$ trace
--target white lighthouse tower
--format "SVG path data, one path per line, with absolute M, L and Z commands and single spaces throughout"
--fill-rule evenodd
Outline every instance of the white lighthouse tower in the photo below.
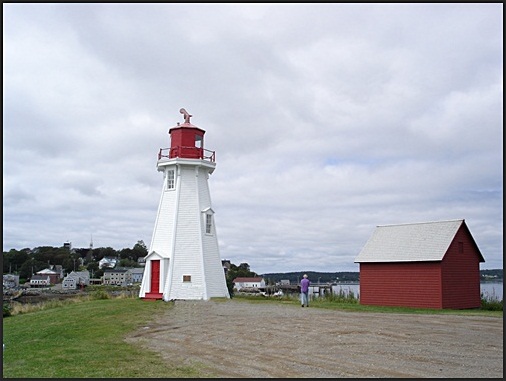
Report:
M 215 153 L 204 148 L 204 131 L 190 123 L 190 116 L 184 108 L 179 111 L 184 115 L 184 123 L 171 128 L 169 132 L 171 141 L 170 148 L 161 149 L 158 155 L 157 168 L 163 175 L 164 181 L 151 243 L 146 260 L 145 268 L 139 296 L 144 299 L 183 300 L 208 300 L 213 297 L 230 297 L 226 284 L 225 275 L 220 256 L 208 183 L 209 176 L 215 169 Z

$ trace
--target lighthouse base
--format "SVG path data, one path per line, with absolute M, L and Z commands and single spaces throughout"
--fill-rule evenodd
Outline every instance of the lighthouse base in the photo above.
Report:
M 144 297 L 141 299 L 150 300 L 159 300 L 163 299 L 163 294 L 161 293 L 146 293 Z

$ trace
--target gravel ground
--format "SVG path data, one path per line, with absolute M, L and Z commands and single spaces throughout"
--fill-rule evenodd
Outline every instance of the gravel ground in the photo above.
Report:
M 325 378 L 335 377 L 444 378 L 503 378 L 503 318 L 477 316 L 364 313 L 335 311 L 273 303 L 254 304 L 235 299 L 224 301 L 175 301 L 173 307 L 129 336 L 126 340 L 159 353 L 168 361 L 178 364 L 199 364 L 209 367 L 216 377 L 235 378 Z

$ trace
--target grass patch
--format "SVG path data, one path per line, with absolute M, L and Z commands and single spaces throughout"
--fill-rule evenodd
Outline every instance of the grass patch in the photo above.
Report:
M 107 298 L 84 300 L 51 305 L 36 311 L 20 313 L 3 319 L 3 342 L 5 346 L 3 357 L 3 378 L 177 378 L 195 378 L 212 377 L 197 366 L 185 366 L 174 364 L 157 354 L 125 342 L 126 335 L 151 320 L 157 315 L 172 307 L 172 304 L 160 301 L 150 302 L 135 298 Z

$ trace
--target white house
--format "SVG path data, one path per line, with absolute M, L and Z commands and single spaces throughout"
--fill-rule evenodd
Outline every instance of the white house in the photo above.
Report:
M 117 258 L 109 257 L 103 257 L 99 262 L 99 267 L 100 269 L 105 268 L 113 268 L 116 266 L 117 262 Z
M 108 269 L 104 271 L 103 280 L 103 285 L 113 285 L 124 286 L 132 282 L 132 276 L 131 271 L 130 273 L 128 269 L 123 268 L 119 269 Z
M 234 288 L 238 291 L 242 288 L 265 288 L 266 285 L 264 279 L 261 277 L 238 277 L 233 280 Z
M 11 288 L 18 287 L 19 285 L 19 275 L 8 274 L 4 274 L 3 277 L 3 288 Z
M 131 268 L 127 271 L 131 274 L 130 275 L 129 279 L 131 279 L 131 283 L 135 284 L 136 283 L 141 283 L 142 281 L 143 276 L 144 272 L 144 268 Z
M 90 276 L 89 271 L 85 270 L 86 271 L 75 272 L 73 271 L 66 276 L 63 280 L 62 285 L 62 289 L 70 290 L 70 289 L 74 290 L 79 288 L 81 286 L 85 286 L 89 285 L 90 281 Z
M 32 276 L 30 280 L 30 286 L 33 287 L 47 287 L 51 285 L 50 276 L 48 275 L 44 275 L 36 274 Z
M 142 267 L 144 267 L 146 263 L 146 261 L 145 257 L 139 257 L 137 260 L 138 265 Z

